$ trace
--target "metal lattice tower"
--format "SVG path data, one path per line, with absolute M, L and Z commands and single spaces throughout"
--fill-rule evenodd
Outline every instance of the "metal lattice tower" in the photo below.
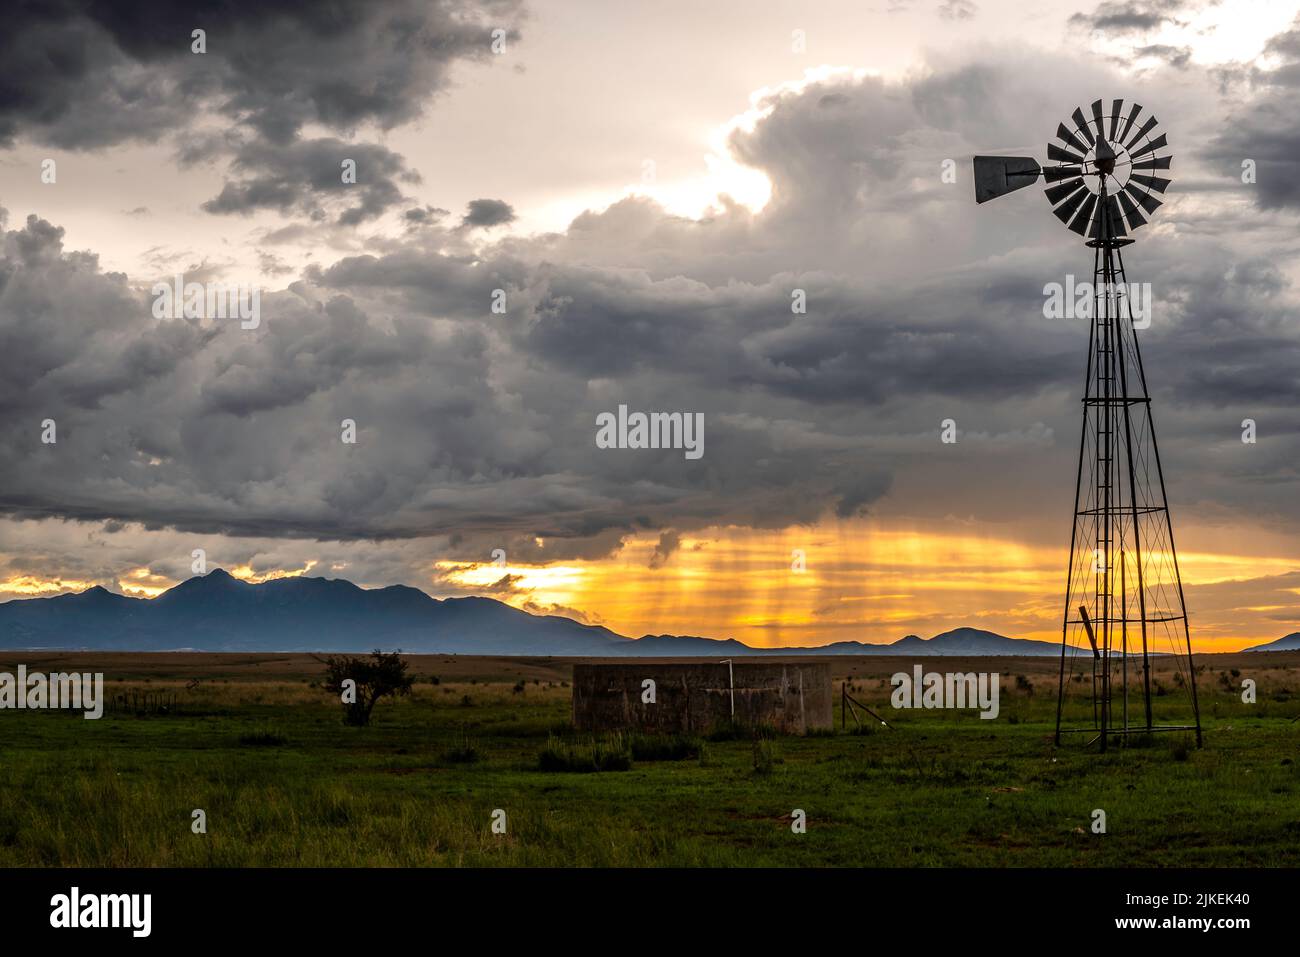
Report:
M 1063 734 L 1086 734 L 1105 751 L 1110 737 L 1168 731 L 1195 731 L 1198 747 L 1202 739 L 1189 625 L 1144 368 L 1121 251 L 1134 242 L 1129 233 L 1144 225 L 1171 181 L 1157 173 L 1170 167 L 1165 135 L 1154 136 L 1158 123 L 1152 116 L 1139 124 L 1142 106 L 1134 104 L 1126 117 L 1119 99 L 1107 114 L 1100 99 L 1092 104 L 1092 120 L 1076 108 L 1068 125 L 1061 123 L 1046 155 L 1058 165 L 1042 167 L 1031 157 L 974 157 L 976 198 L 980 203 L 1044 179 L 1054 214 L 1093 249 L 1093 303 L 1063 627 L 1056 728 L 1057 745 Z M 1169 655 L 1190 702 L 1190 723 L 1158 723 L 1153 698 L 1165 698 L 1163 689 L 1153 690 L 1152 657 Z M 1080 659 L 1088 662 L 1087 695 L 1070 695 L 1070 685 L 1081 678 Z

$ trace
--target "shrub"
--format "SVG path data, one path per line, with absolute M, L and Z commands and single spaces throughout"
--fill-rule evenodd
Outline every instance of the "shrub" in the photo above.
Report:
M 369 724 L 373 708 L 380 698 L 408 695 L 415 678 L 407 673 L 408 664 L 398 653 L 386 654 L 377 649 L 367 658 L 342 655 L 325 658 L 326 670 L 325 690 L 340 696 L 344 709 L 346 723 L 353 726 L 365 726 Z

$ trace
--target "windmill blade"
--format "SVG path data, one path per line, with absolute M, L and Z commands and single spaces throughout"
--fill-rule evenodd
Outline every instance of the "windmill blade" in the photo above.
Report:
M 1086 235 L 1093 211 L 1097 204 L 1097 197 L 1090 192 L 1088 192 L 1078 213 L 1069 224 L 1068 228 L 1080 235 Z
M 1120 191 L 1116 197 L 1121 207 L 1128 222 L 1130 230 L 1135 230 L 1147 222 L 1126 192 Z
M 1078 153 L 1074 153 L 1060 147 L 1055 144 L 1049 144 L 1047 154 L 1049 160 L 1077 164 L 1082 164 L 1084 161 L 1083 153 L 1087 152 L 1086 148 Z
M 1074 193 L 1062 203 L 1053 210 L 1054 215 L 1068 226 L 1074 214 L 1086 199 L 1092 196 L 1091 192 L 1085 189 Z
M 1167 138 L 1165 134 L 1161 135 L 1136 151 L 1130 151 L 1130 157 L 1135 160 L 1144 155 L 1165 147 L 1167 144 Z
M 1119 135 L 1118 142 L 1122 142 L 1126 138 L 1129 131 L 1132 127 L 1137 117 L 1141 113 L 1142 105 L 1134 103 L 1129 114 L 1125 121 L 1124 126 Z
M 1044 180 L 1048 182 L 1057 182 L 1069 177 L 1076 176 L 1081 176 L 1084 169 L 1080 166 L 1065 165 L 1067 166 L 1046 167 L 1042 171 Z
M 1097 138 L 1101 139 L 1105 138 L 1102 109 L 1103 101 L 1099 99 L 1091 104 L 1091 109 L 1097 131 Z
M 1123 103 L 1123 99 L 1114 99 L 1112 106 L 1109 139 L 1112 143 L 1117 142 L 1116 132 L 1118 124 L 1121 118 L 1121 114 Z
M 1075 193 L 1076 190 L 1083 188 L 1083 180 L 1077 177 L 1049 188 L 1044 192 L 1054 207 Z
M 1172 157 L 1158 157 L 1131 164 L 1133 169 L 1169 169 Z
M 1125 143 L 1125 148 L 1131 150 L 1134 144 L 1148 133 L 1152 129 L 1156 126 L 1158 121 L 1153 117 L 1149 117 L 1145 122 L 1141 128 L 1136 132 L 1132 138 Z
M 975 156 L 973 160 L 976 198 L 976 203 L 982 203 L 1030 185 L 1036 181 L 1042 171 L 1037 161 L 1030 157 L 1009 157 Z
M 1133 199 L 1139 203 L 1148 215 L 1153 215 L 1158 208 L 1162 205 L 1161 201 L 1153 196 L 1149 193 L 1141 191 L 1131 180 L 1125 187 L 1125 191 L 1131 195 Z
M 1134 173 L 1130 177 L 1130 181 L 1135 181 L 1148 189 L 1164 193 L 1171 180 L 1157 177 Z
M 1077 131 L 1081 133 L 1086 139 L 1090 147 L 1094 144 L 1095 140 L 1090 130 L 1081 108 L 1076 108 L 1072 113 L 1071 118 L 1075 123 Z
M 1063 124 L 1059 124 L 1056 136 L 1080 154 L 1087 154 L 1089 146 L 1076 136 Z

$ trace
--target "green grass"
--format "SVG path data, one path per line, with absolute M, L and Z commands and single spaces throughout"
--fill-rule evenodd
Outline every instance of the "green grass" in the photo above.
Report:
M 800 738 L 726 730 L 704 741 L 694 738 L 577 734 L 569 726 L 569 691 L 557 685 L 513 692 L 513 682 L 462 684 L 420 685 L 408 700 L 381 702 L 371 728 L 344 727 L 339 707 L 305 681 L 209 683 L 185 694 L 169 714 L 107 713 L 99 722 L 53 712 L 0 712 L 0 866 L 250 866 L 532 865 L 891 866 L 1294 866 L 1300 863 L 1300 728 L 1292 695 L 1245 707 L 1229 689 L 1202 689 L 1207 746 L 1198 750 L 1184 734 L 1161 735 L 1106 753 L 1052 745 L 1053 696 L 1004 695 L 1002 720 L 982 721 L 972 713 L 889 711 L 885 690 L 861 693 L 898 728 Z M 792 834 L 789 815 L 797 807 L 808 812 L 807 834 Z M 492 834 L 491 815 L 498 808 L 507 812 L 508 834 Z M 1106 811 L 1108 834 L 1089 831 L 1094 808 Z M 191 812 L 206 811 L 207 834 L 191 833 Z

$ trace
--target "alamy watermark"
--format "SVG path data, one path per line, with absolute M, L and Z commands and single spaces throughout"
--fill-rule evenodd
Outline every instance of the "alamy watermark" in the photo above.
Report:
M 258 328 L 260 324 L 260 288 L 248 283 L 196 282 L 185 283 L 183 275 L 177 274 L 171 283 L 159 282 L 150 287 L 154 298 L 152 313 L 155 319 L 241 319 L 240 327 L 249 330 Z
M 54 928 L 129 928 L 135 938 L 149 937 L 151 931 L 151 893 L 114 894 L 83 894 L 77 886 L 72 886 L 68 894 L 56 894 L 51 899 L 50 926 Z
M 48 675 L 34 672 L 29 674 L 25 665 L 17 665 L 16 674 L 0 671 L 0 710 L 33 710 L 56 709 L 83 710 L 85 720 L 97 720 L 103 715 L 103 673 L 55 673 Z
M 1104 284 L 1099 287 L 1088 281 L 1077 282 L 1072 274 L 1067 274 L 1065 284 L 1055 282 L 1047 283 L 1043 288 L 1044 297 L 1043 316 L 1049 319 L 1093 319 L 1095 303 L 1099 295 L 1116 304 L 1126 301 L 1133 320 L 1133 329 L 1147 329 L 1151 323 L 1152 295 L 1150 282 Z M 1121 307 L 1116 310 L 1123 315 Z
M 620 404 L 617 413 L 603 412 L 596 416 L 596 446 L 602 449 L 685 449 L 685 459 L 700 459 L 704 451 L 704 413 L 674 412 L 628 412 L 627 406 Z
M 1000 673 L 924 673 L 922 665 L 914 665 L 912 676 L 904 672 L 895 673 L 890 679 L 894 689 L 891 695 L 891 703 L 895 709 L 970 709 L 979 708 L 981 719 L 995 719 L 999 714 Z

